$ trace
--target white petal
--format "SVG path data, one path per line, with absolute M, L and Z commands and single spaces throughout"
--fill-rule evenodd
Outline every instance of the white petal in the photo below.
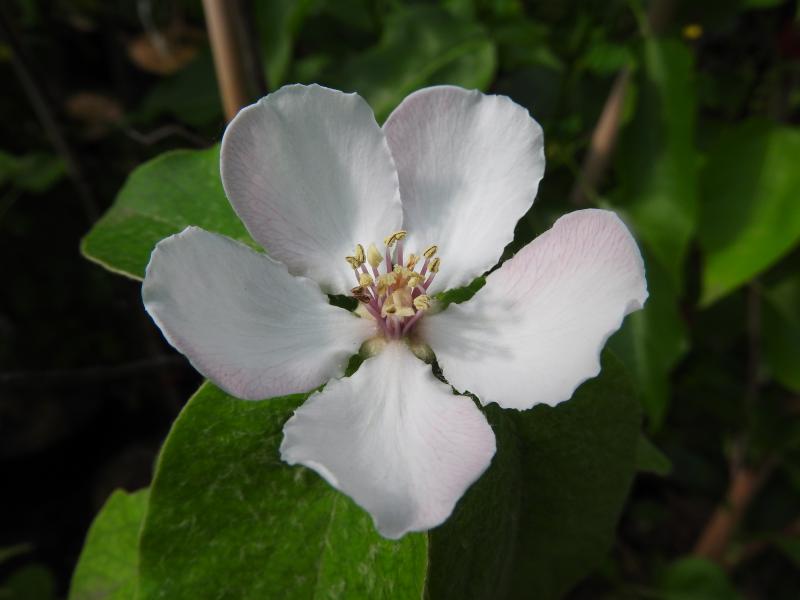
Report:
M 625 315 L 641 308 L 647 297 L 643 262 L 638 247 L 625 226 L 613 212 L 591 209 L 573 212 L 559 219 L 550 230 L 535 239 L 499 269 L 488 276 L 485 287 L 464 304 L 452 305 L 442 313 L 425 317 L 420 323 L 421 333 L 433 349 L 446 377 L 457 389 L 468 390 L 477 395 L 485 405 L 494 401 L 504 408 L 526 409 L 540 403 L 553 405 L 570 398 L 580 383 L 600 373 L 599 355 L 609 335 L 619 328 Z
M 188 358 L 196 369 L 232 395 L 247 399 L 260 399 L 313 389 L 334 376 L 341 375 L 348 359 L 374 330 L 373 325 L 331 305 L 314 282 L 290 275 L 285 266 L 228 238 L 190 226 L 181 233 L 163 240 L 156 246 L 146 271 L 142 292 L 145 307 L 168 341 Z
M 453 394 L 451 388 L 434 377 L 429 366 L 414 357 L 402 342 L 393 342 L 374 358 L 368 359 L 352 377 L 332 382 L 322 392 L 312 395 L 286 424 L 281 449 L 282 459 L 291 464 L 300 463 L 316 471 L 335 487 L 350 496 L 371 514 L 378 530 L 385 537 L 396 539 L 410 531 L 423 531 L 441 524 L 451 513 L 458 499 L 489 465 L 496 449 L 492 429 L 471 399 Z
M 408 249 L 438 244 L 441 267 L 431 291 L 464 286 L 496 264 L 507 244 L 512 240 L 516 223 L 532 205 L 545 165 L 542 129 L 526 110 L 504 96 L 494 96 L 450 86 L 423 89 L 408 96 L 389 117 L 384 127 L 399 173 L 405 227 L 409 232 Z
M 361 97 L 317 86 L 292 85 L 284 87 L 239 112 L 227 128 L 222 141 L 221 170 L 225 192 L 253 238 L 261 244 L 271 256 L 286 264 L 292 273 L 307 276 L 320 283 L 327 292 L 344 293 L 355 285 L 352 271 L 344 257 L 353 254 L 356 245 L 378 242 L 401 227 L 402 217 L 396 169 L 384 136 L 370 108 Z

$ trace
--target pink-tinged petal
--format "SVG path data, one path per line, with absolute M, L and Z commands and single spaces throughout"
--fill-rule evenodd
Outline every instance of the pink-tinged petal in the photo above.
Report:
M 421 333 L 433 349 L 445 376 L 457 388 L 475 393 L 484 404 L 495 402 L 505 408 L 526 409 L 540 403 L 553 405 L 570 398 L 580 383 L 600 373 L 600 353 L 608 337 L 619 328 L 626 315 L 642 307 L 648 295 L 642 258 L 636 243 L 622 221 L 613 212 L 591 209 L 573 212 L 560 218 L 551 229 L 534 240 L 487 278 L 486 285 L 464 304 L 450 306 L 442 313 L 426 317 L 420 324 Z
M 423 531 L 441 524 L 451 513 L 458 499 L 489 465 L 496 449 L 492 429 L 471 399 L 453 394 L 451 388 L 434 377 L 429 366 L 417 359 L 402 342 L 392 342 L 377 356 L 367 360 L 352 377 L 332 382 L 322 392 L 312 395 L 285 425 L 281 456 L 289 464 L 302 464 L 316 471 L 332 485 L 346 494 L 371 514 L 378 531 L 385 537 L 395 539 L 411 531 Z
M 147 268 L 142 290 L 145 307 L 168 341 L 188 358 L 197 370 L 232 395 L 246 399 L 260 399 L 313 389 L 332 377 L 341 375 L 349 358 L 374 330 L 374 325 L 328 303 L 327 298 L 313 281 L 289 275 L 285 266 L 228 238 L 192 226 L 180 233 L 161 241 L 154 250 Z
M 356 94 L 348 94 L 318 86 L 289 85 L 238 112 L 224 134 L 221 151 L 221 175 L 227 197 L 253 237 L 271 256 L 287 265 L 291 273 L 312 278 L 328 292 L 344 294 L 353 286 L 353 274 L 344 257 L 353 254 L 356 245 L 378 242 L 401 227 L 402 215 L 396 169 L 383 133 L 365 101 Z
M 516 223 L 532 205 L 545 167 L 542 129 L 526 110 L 505 96 L 494 96 L 450 86 L 423 89 L 408 96 L 389 117 L 384 128 L 399 174 L 405 229 L 409 231 L 409 249 L 438 243 L 441 268 L 432 287 L 432 292 L 466 285 L 497 263 L 506 245 L 512 240 Z

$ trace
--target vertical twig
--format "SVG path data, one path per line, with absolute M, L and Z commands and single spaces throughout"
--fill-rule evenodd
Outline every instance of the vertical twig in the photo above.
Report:
M 582 167 L 570 194 L 570 199 L 573 204 L 580 206 L 587 204 L 601 180 L 612 158 L 620 128 L 620 122 L 625 98 L 630 82 L 630 69 L 626 67 L 618 73 L 591 137 L 591 141 L 583 162 Z M 674 0 L 654 0 L 651 4 L 646 18 L 641 17 L 643 33 L 647 35 L 660 32 L 666 27 L 673 8 Z
M 242 107 L 246 106 L 250 100 L 248 93 L 243 63 L 240 53 L 240 46 L 237 40 L 237 24 L 238 20 L 235 14 L 239 7 L 239 0 L 203 0 L 204 9 L 220 92 L 226 120 L 230 121 Z

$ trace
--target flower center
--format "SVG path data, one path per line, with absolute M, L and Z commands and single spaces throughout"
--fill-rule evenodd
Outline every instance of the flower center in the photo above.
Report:
M 357 245 L 354 255 L 345 258 L 353 269 L 358 285 L 351 290 L 352 294 L 375 319 L 381 332 L 388 338 L 397 339 L 407 335 L 430 307 L 431 299 L 426 293 L 440 267 L 440 259 L 435 256 L 438 250 L 437 246 L 431 245 L 419 256 L 412 253 L 404 257 L 403 241 L 408 232 L 401 230 L 384 239 L 385 250 L 383 254 L 371 243 L 365 253 L 363 245 Z M 416 269 L 421 260 L 421 268 Z

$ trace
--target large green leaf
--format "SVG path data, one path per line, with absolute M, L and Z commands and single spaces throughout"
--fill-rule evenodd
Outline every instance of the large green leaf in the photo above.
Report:
M 377 46 L 347 61 L 325 77 L 325 82 L 335 87 L 357 91 L 369 101 L 379 121 L 383 120 L 406 95 L 422 87 L 438 84 L 452 84 L 470 88 L 485 89 L 492 80 L 496 65 L 496 54 L 494 46 L 482 28 L 476 23 L 458 18 L 443 9 L 419 6 L 399 10 L 387 17 L 382 38 Z
M 411 534 L 396 542 L 383 539 L 376 532 L 369 516 L 311 471 L 301 467 L 290 467 L 279 460 L 283 424 L 305 396 L 294 396 L 249 403 L 231 397 L 207 383 L 192 398 L 175 423 L 159 458 L 141 541 L 140 599 L 181 598 L 420 598 L 425 580 L 427 544 L 425 535 Z
M 616 203 L 627 211 L 637 233 L 644 241 L 672 279 L 676 288 L 681 289 L 681 276 L 689 242 L 695 229 L 698 188 L 697 168 L 698 158 L 694 143 L 696 102 L 693 78 L 693 61 L 686 47 L 675 41 L 649 38 L 644 41 L 641 59 L 642 67 L 637 80 L 638 95 L 636 112 L 622 134 L 617 157 L 616 170 L 621 184 L 614 196 Z
M 688 337 L 685 324 L 679 312 L 677 288 L 669 275 L 654 258 L 645 252 L 646 271 L 649 297 L 643 309 L 626 317 L 623 327 L 610 339 L 611 346 L 631 372 L 651 429 L 658 429 L 661 425 L 668 406 L 670 395 L 669 375 L 677 362 L 685 353 L 688 348 Z
M 771 265 L 792 248 L 800 239 L 800 211 L 798 207 L 798 191 L 800 187 L 800 129 L 785 127 L 761 120 L 751 120 L 724 132 L 709 154 L 702 178 L 703 199 L 698 233 L 704 256 L 702 304 L 708 305 L 732 291 Z
M 103 507 L 91 526 L 72 579 L 69 600 L 134 600 L 136 592 L 138 561 L 138 538 L 147 504 L 148 494 L 147 489 L 131 494 L 116 490 Z
M 582 385 L 571 400 L 554 407 L 538 406 L 528 412 L 503 411 L 492 405 L 487 412 L 497 435 L 498 452 L 488 472 L 467 492 L 449 521 L 431 533 L 429 596 L 433 599 L 559 598 L 601 562 L 612 545 L 615 527 L 635 472 L 641 413 L 623 366 L 610 355 L 605 355 L 602 375 Z
M 119 193 L 112 207 L 95 225 L 82 242 L 82 250 L 85 256 L 111 270 L 136 278 L 142 278 L 152 250 L 158 241 L 192 224 L 252 244 L 251 239 L 225 197 L 219 174 L 219 147 L 214 147 L 206 150 L 196 151 L 180 150 L 164 154 L 137 168 L 131 175 Z
M 694 557 L 688 557 L 679 560 L 672 564 L 660 575 L 660 593 L 657 597 L 667 600 L 739 600 L 740 596 L 736 591 L 726 572 L 718 565 L 708 560 Z
M 800 392 L 800 274 L 792 274 L 764 290 L 763 298 L 763 331 L 764 357 L 775 379 L 788 388 L 796 392 Z

